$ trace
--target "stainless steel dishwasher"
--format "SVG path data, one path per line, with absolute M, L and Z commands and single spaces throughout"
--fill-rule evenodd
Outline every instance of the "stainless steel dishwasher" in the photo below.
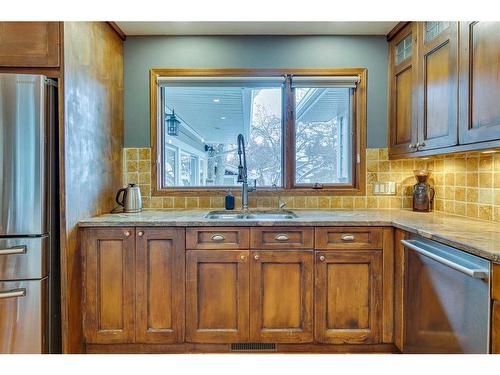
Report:
M 490 285 L 490 262 L 484 259 L 428 239 L 414 235 L 409 239 L 400 241 L 405 246 L 404 337 L 403 352 L 408 353 L 489 353 Z

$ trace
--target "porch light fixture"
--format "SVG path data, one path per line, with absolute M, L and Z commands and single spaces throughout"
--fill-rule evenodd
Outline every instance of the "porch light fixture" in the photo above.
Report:
M 171 136 L 178 136 L 180 121 L 176 118 L 175 113 L 173 108 L 172 110 L 172 114 L 167 114 L 168 117 L 166 118 L 165 123 L 167 130 L 167 134 Z

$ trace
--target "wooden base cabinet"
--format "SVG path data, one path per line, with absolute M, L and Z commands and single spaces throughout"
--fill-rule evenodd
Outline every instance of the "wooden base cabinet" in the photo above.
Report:
M 283 251 L 252 251 L 250 261 L 250 342 L 299 343 L 313 342 L 313 251 L 301 251 L 285 250 Z
M 219 343 L 244 342 L 248 341 L 249 299 L 249 270 L 248 263 L 249 251 L 221 250 L 188 250 L 186 256 L 186 342 Z
M 180 350 L 182 344 L 187 350 L 201 346 L 229 350 L 228 344 L 276 344 L 297 351 L 309 345 L 319 351 L 330 351 L 333 345 L 388 344 L 392 342 L 392 306 L 392 292 L 388 293 L 384 275 L 392 278 L 393 263 L 391 247 L 392 230 L 379 228 L 328 227 L 316 228 L 274 228 L 270 230 L 247 228 L 195 228 L 188 232 L 183 228 L 85 228 L 80 231 L 82 252 L 84 259 L 84 332 L 87 347 L 101 348 L 125 345 L 147 348 L 162 347 Z M 295 247 L 288 249 L 282 243 L 285 236 Z
M 238 343 L 251 342 L 296 343 L 312 342 L 313 336 L 313 256 L 312 251 L 254 251 L 222 250 L 188 250 L 187 254 L 186 317 L 186 341 L 196 343 Z
M 315 308 L 315 337 L 318 342 L 333 344 L 368 344 L 381 342 L 382 322 L 382 250 L 356 250 L 350 251 L 337 250 L 333 251 L 316 251 Z
M 84 260 L 84 333 L 86 342 L 96 344 L 127 343 L 152 343 L 159 344 L 184 342 L 184 277 L 185 273 L 184 260 L 184 229 L 154 228 L 92 228 L 81 231 L 81 243 Z
M 135 336 L 135 293 L 134 262 L 135 228 L 103 228 L 101 229 L 85 229 L 82 234 L 82 250 L 85 258 L 84 269 L 84 333 L 86 342 L 99 344 L 114 343 L 133 343 Z
M 143 343 L 178 343 L 184 341 L 184 295 L 185 271 L 184 229 L 142 228 L 138 228 L 136 234 L 136 342 Z

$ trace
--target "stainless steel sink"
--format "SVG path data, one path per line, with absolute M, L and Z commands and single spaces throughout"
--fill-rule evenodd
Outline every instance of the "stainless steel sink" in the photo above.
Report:
M 228 220 L 285 220 L 297 218 L 297 216 L 294 212 L 287 210 L 279 210 L 274 211 L 250 211 L 246 212 L 240 211 L 211 211 L 204 217 L 209 219 Z

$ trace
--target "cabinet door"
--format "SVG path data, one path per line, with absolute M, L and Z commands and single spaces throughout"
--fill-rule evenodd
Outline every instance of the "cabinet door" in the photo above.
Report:
M 469 143 L 500 140 L 500 82 L 499 78 L 500 70 L 500 22 L 460 22 L 460 92 L 459 135 L 460 143 Z
M 188 250 L 186 258 L 186 341 L 202 343 L 234 343 L 248 341 L 249 309 L 249 268 L 248 261 L 249 251 L 227 250 Z
M 491 346 L 491 354 L 500 354 L 500 301 L 493 301 L 492 316 L 491 341 L 492 339 Z
M 315 339 L 321 343 L 342 344 L 366 344 L 379 343 L 381 339 L 382 281 L 382 250 L 362 251 L 347 251 L 338 250 L 329 252 L 316 252 L 316 266 L 315 321 Z
M 252 251 L 250 259 L 250 341 L 257 342 L 290 343 L 312 342 L 313 335 L 313 251 L 286 251 Z
M 0 66 L 17 67 L 59 67 L 59 22 L 0 22 Z
M 136 342 L 143 343 L 174 343 L 183 341 L 184 315 L 185 241 L 184 229 L 148 228 L 138 228 L 136 234 Z
M 443 22 L 434 21 L 430 22 L 418 22 L 418 67 L 419 81 L 418 90 L 418 151 L 457 145 L 458 141 L 458 57 L 458 22 Z
M 410 23 L 396 35 L 389 45 L 389 151 L 391 155 L 403 154 L 416 151 L 417 133 L 417 96 L 414 87 L 417 77 L 418 70 L 416 62 L 418 55 L 416 39 L 417 29 L 415 23 Z
M 81 234 L 82 252 L 85 258 L 84 279 L 84 329 L 86 342 L 99 344 L 114 343 L 129 343 L 134 342 L 134 228 L 101 228 L 99 229 L 84 229 Z

